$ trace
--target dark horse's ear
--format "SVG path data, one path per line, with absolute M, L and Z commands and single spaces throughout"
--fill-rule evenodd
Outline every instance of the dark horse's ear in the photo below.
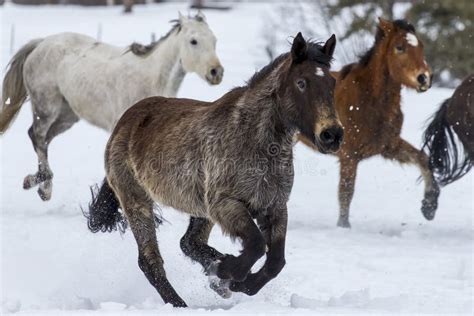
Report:
M 307 46 L 306 42 L 301 33 L 300 31 L 294 39 L 291 50 L 291 54 L 292 60 L 294 63 L 298 63 L 302 62 L 306 59 L 307 55 Z
M 336 38 L 335 34 L 332 34 L 332 35 L 326 42 L 323 48 L 324 53 L 327 55 L 332 57 L 334 53 L 336 45 Z

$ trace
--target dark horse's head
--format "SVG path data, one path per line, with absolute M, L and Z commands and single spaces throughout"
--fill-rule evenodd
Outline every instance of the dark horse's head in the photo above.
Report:
M 389 20 L 379 19 L 379 25 L 376 37 L 376 42 L 383 44 L 386 49 L 386 60 L 388 64 L 388 69 L 391 77 L 398 82 L 410 88 L 416 89 L 419 92 L 425 92 L 431 87 L 432 81 L 432 73 L 430 68 L 425 59 L 424 54 L 423 44 L 416 34 L 415 29 L 412 25 L 404 20 L 387 21 Z
M 288 57 L 290 59 L 280 77 L 282 83 L 277 93 L 279 97 L 288 108 L 290 122 L 323 153 L 336 152 L 342 144 L 343 130 L 334 107 L 334 97 L 335 80 L 330 74 L 329 70 L 336 43 L 335 35 L 331 36 L 324 45 L 306 41 L 299 32 L 293 41 L 291 52 Z

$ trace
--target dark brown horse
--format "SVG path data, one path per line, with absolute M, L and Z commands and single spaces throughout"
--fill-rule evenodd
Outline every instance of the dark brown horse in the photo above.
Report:
M 287 222 L 287 203 L 293 183 L 293 140 L 296 133 L 300 132 L 323 152 L 335 152 L 341 144 L 343 131 L 333 106 L 334 78 L 330 75 L 329 68 L 335 46 L 335 36 L 331 37 L 324 46 L 305 41 L 299 33 L 293 41 L 291 53 L 283 54 L 253 77 L 246 86 L 237 88 L 212 103 L 193 100 L 156 97 L 145 99 L 130 108 L 119 120 L 107 145 L 105 160 L 107 177 L 89 209 L 89 227 L 93 232 L 114 230 L 123 220 L 117 208 L 122 208 L 138 244 L 139 266 L 165 302 L 182 307 L 187 306 L 167 280 L 156 237 L 153 205 L 155 201 L 191 215 L 192 219 L 181 246 L 192 259 L 201 263 L 207 273 L 221 279 L 213 284 L 217 292 L 226 297 L 229 289 L 254 294 L 279 273 L 285 264 L 284 253 Z M 239 256 L 223 255 L 206 244 L 208 234 L 214 223 L 218 224 L 225 234 L 242 242 L 243 250 Z M 263 267 L 256 274 L 249 274 L 251 266 L 266 253 L 267 259 Z
M 439 109 L 434 115 L 424 134 L 423 141 L 423 148 L 428 149 L 429 159 L 429 165 L 439 184 L 444 186 L 457 180 L 466 174 L 472 167 L 474 160 L 474 74 L 470 74 L 455 91 L 452 97 L 445 100 Z
M 332 73 L 337 79 L 335 94 L 335 106 L 344 128 L 344 140 L 341 150 L 337 153 L 340 163 L 339 202 L 340 208 L 338 226 L 350 228 L 349 215 L 350 204 L 354 193 L 356 176 L 358 165 L 361 161 L 376 155 L 403 163 L 415 164 L 420 168 L 425 184 L 425 194 L 422 204 L 422 212 L 426 219 L 433 219 L 437 205 L 439 189 L 428 166 L 428 156 L 411 145 L 400 137 L 403 119 L 400 103 L 402 85 L 420 92 L 428 90 L 431 85 L 431 71 L 424 58 L 423 45 L 417 36 L 413 26 L 403 20 L 389 21 L 380 19 L 373 47 L 356 63 L 344 66 L 341 71 Z M 302 141 L 307 144 L 303 136 Z

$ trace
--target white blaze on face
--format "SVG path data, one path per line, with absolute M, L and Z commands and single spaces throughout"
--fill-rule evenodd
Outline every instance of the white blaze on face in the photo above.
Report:
M 406 40 L 408 44 L 414 47 L 418 46 L 418 40 L 416 36 L 412 33 L 407 33 L 406 36 Z
M 317 67 L 316 70 L 315 74 L 318 76 L 323 77 L 324 77 L 324 73 L 322 69 L 319 67 Z

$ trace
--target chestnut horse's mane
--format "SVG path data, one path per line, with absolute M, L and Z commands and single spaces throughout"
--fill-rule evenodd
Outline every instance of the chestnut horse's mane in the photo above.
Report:
M 307 41 L 307 47 L 308 60 L 316 62 L 329 67 L 332 60 L 332 57 L 328 55 L 323 51 L 323 44 L 319 42 L 315 42 Z M 270 63 L 254 74 L 247 82 L 247 87 L 253 87 L 275 69 L 282 62 L 288 57 L 290 53 L 289 52 L 282 54 L 276 58 Z
M 360 57 L 358 64 L 364 67 L 366 67 L 372 59 L 376 49 L 377 45 L 381 42 L 385 35 L 384 31 L 378 25 L 373 46 L 363 54 Z M 411 24 L 405 20 L 401 19 L 399 20 L 394 20 L 393 23 L 396 27 L 411 33 L 416 33 L 415 27 Z M 340 74 L 341 79 L 344 79 L 351 70 L 354 65 L 354 63 L 345 66 L 341 69 Z

